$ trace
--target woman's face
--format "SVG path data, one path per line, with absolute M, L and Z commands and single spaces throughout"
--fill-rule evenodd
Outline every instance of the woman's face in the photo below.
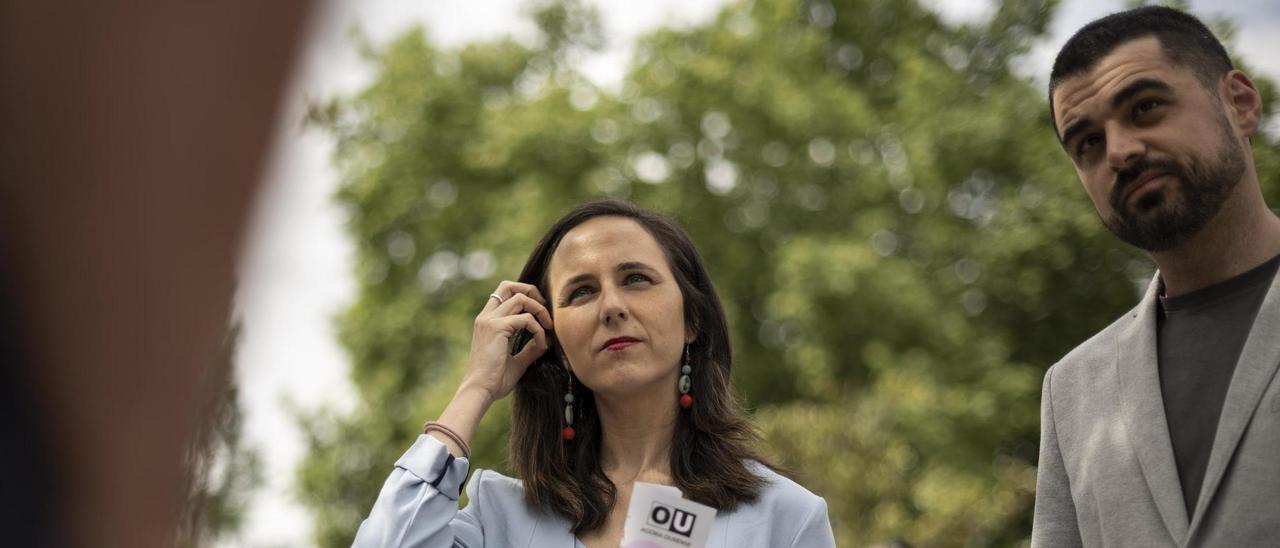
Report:
M 569 231 L 562 239 L 550 262 L 548 278 L 555 334 L 573 370 L 583 384 L 598 394 L 626 393 L 651 385 L 663 385 L 674 391 L 683 346 L 692 339 L 685 326 L 682 294 L 659 244 L 638 222 L 624 217 L 603 216 L 590 219 Z

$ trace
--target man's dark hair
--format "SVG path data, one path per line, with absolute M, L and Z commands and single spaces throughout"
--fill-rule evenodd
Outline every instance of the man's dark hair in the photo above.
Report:
M 1147 6 L 1108 15 L 1085 25 L 1066 42 L 1055 59 L 1049 82 L 1049 98 L 1050 116 L 1056 135 L 1059 129 L 1054 114 L 1053 93 L 1061 82 L 1088 70 L 1117 47 L 1132 40 L 1153 36 L 1158 40 L 1165 56 L 1175 64 L 1192 69 L 1202 84 L 1211 89 L 1223 75 L 1234 68 L 1223 45 L 1199 19 L 1181 11 L 1161 6 Z

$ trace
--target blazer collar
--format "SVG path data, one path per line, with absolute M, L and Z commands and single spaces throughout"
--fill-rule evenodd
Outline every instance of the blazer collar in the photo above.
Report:
M 1280 342 L 1276 339 L 1280 331 L 1280 273 L 1274 277 L 1255 318 L 1232 377 L 1220 417 L 1204 479 L 1189 532 L 1194 534 L 1206 514 L 1237 447 L 1266 390 L 1280 365 Z
M 1175 462 L 1160 388 L 1157 358 L 1157 299 L 1161 284 L 1158 272 L 1150 284 L 1140 304 L 1131 311 L 1116 340 L 1116 364 L 1120 387 L 1120 414 L 1139 461 L 1142 472 L 1163 521 L 1172 538 L 1178 546 L 1185 543 L 1189 527 L 1182 491 Z

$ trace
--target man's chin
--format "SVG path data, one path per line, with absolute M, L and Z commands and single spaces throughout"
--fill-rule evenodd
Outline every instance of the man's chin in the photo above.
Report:
M 1156 188 L 1145 192 L 1135 199 L 1131 200 L 1127 208 L 1129 217 L 1137 220 L 1150 219 L 1174 209 L 1181 208 L 1183 204 L 1177 191 L 1176 185 L 1166 185 L 1161 188 Z
M 1187 218 L 1184 211 L 1175 204 L 1164 203 L 1136 215 L 1129 215 L 1123 220 L 1113 219 L 1106 223 L 1108 229 L 1116 236 L 1127 243 L 1148 252 L 1160 252 L 1170 250 L 1182 245 L 1202 229 L 1203 225 Z

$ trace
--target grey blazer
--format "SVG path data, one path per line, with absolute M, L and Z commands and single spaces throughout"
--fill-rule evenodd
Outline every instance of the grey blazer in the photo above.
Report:
M 1158 376 L 1156 348 L 1158 273 L 1139 305 L 1050 367 L 1044 378 L 1042 398 L 1042 427 L 1032 547 L 1105 546 L 1280 546 L 1280 382 L 1274 381 L 1280 358 L 1280 275 L 1273 280 L 1248 336 L 1226 396 L 1196 508 L 1188 517 L 1173 454 Z
M 564 517 L 537 511 L 526 505 L 521 482 L 488 470 L 477 470 L 465 487 L 470 503 L 459 512 L 457 500 L 469 466 L 468 460 L 453 458 L 442 443 L 430 436 L 420 435 L 412 447 L 401 457 L 383 487 L 368 518 L 362 524 L 352 546 L 362 548 L 385 547 L 582 547 Z M 825 501 L 795 483 L 757 464 L 754 471 L 769 481 L 756 502 L 717 515 L 706 546 L 720 548 L 835 547 Z

